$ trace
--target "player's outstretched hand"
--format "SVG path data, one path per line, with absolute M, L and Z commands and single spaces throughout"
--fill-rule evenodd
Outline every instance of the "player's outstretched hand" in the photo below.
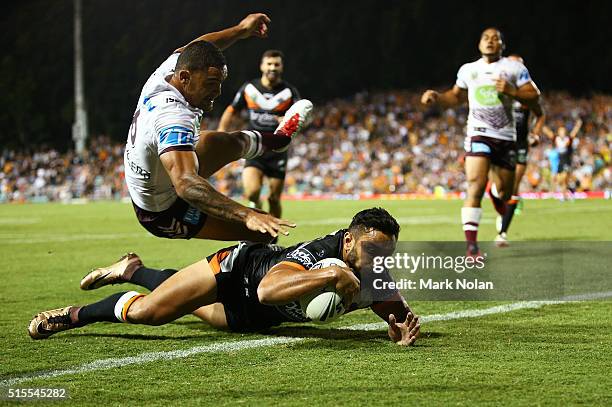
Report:
M 408 312 L 405 322 L 399 323 L 397 322 L 395 316 L 392 314 L 389 315 L 388 337 L 394 342 L 399 345 L 406 346 L 410 346 L 414 344 L 418 336 L 420 328 L 419 317 L 414 315 L 410 312 Z
M 293 228 L 297 225 L 286 220 L 280 219 L 262 211 L 251 210 L 246 219 L 246 227 L 250 230 L 269 234 L 273 237 L 277 237 L 280 233 L 286 236 L 289 234 L 287 228 Z
M 428 105 L 436 103 L 439 95 L 437 91 L 431 90 L 426 90 L 423 94 L 421 98 L 421 103 L 425 105 Z
M 333 265 L 329 267 L 334 271 L 336 278 L 335 290 L 343 299 L 343 303 L 347 309 L 352 303 L 355 296 L 359 293 L 360 287 L 360 281 L 350 268 Z
M 254 36 L 258 37 L 263 38 L 267 37 L 268 33 L 268 26 L 271 21 L 269 17 L 265 14 L 261 13 L 253 13 L 255 14 L 250 14 L 241 21 L 238 25 L 244 33 L 241 37 L 242 39 Z

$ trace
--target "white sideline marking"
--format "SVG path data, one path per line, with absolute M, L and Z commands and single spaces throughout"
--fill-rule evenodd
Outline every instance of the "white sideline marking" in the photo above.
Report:
M 459 216 L 437 215 L 431 215 L 427 216 L 413 216 L 397 217 L 396 219 L 400 225 L 410 225 L 433 224 L 459 224 Z M 343 225 L 346 225 L 346 218 L 325 218 L 327 219 L 322 219 L 306 221 L 307 220 L 297 221 L 298 225 L 309 226 Z M 494 223 L 493 219 L 482 218 L 480 224 L 490 224 Z
M 224 352 L 230 352 L 275 345 L 300 343 L 307 340 L 316 341 L 321 339 L 301 337 L 285 337 L 281 336 L 261 339 L 223 342 L 181 350 L 150 352 L 128 357 L 101 359 L 72 368 L 47 371 L 41 371 L 22 376 L 18 376 L 0 381 L 0 388 L 8 387 L 31 380 L 52 378 L 66 375 L 87 373 L 93 371 L 104 370 L 136 364 L 142 364 L 162 360 L 170 360 L 187 357 L 201 353 Z M 495 314 L 510 312 L 515 310 L 540 308 L 547 305 L 606 298 L 612 297 L 612 291 L 586 294 L 565 297 L 559 300 L 545 301 L 529 301 L 507 304 L 488 308 L 458 311 L 445 314 L 437 314 L 421 317 L 422 322 L 444 321 L 465 318 L 472 318 Z M 361 330 L 374 330 L 386 328 L 387 323 L 381 322 L 340 327 L 340 329 Z
M 151 235 L 145 232 L 139 233 L 124 233 L 102 234 L 81 234 L 63 235 L 59 234 L 52 237 L 46 236 L 35 236 L 23 234 L 9 234 L 11 233 L 0 234 L 0 240 L 2 244 L 12 245 L 19 244 L 27 244 L 50 243 L 76 241 L 81 241 L 85 240 L 89 241 L 102 240 L 114 240 L 124 238 L 140 238 L 149 236 Z

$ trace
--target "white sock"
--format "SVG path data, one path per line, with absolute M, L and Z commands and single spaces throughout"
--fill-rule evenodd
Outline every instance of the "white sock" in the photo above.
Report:
M 262 136 L 260 132 L 256 131 L 247 130 L 243 130 L 240 132 L 248 136 L 249 144 L 246 152 L 243 158 L 247 159 L 251 159 L 260 156 L 263 152 Z
M 464 231 L 477 231 L 480 221 L 482 213 L 482 208 L 463 207 L 461 210 L 461 217 Z
M 128 322 L 126 319 L 127 311 L 135 299 L 136 299 L 145 295 L 139 293 L 135 291 L 130 291 L 122 295 L 119 299 L 115 305 L 114 310 L 115 317 L 121 322 Z

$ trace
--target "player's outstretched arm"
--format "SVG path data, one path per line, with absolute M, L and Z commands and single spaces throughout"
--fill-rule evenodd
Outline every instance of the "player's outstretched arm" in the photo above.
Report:
M 275 238 L 280 233 L 288 236 L 287 228 L 296 226 L 292 223 L 272 216 L 266 213 L 258 212 L 244 206 L 220 193 L 205 179 L 198 175 L 197 168 L 197 158 L 195 153 L 191 151 L 180 151 L 176 150 L 163 153 L 160 158 L 171 179 L 172 183 L 175 188 L 177 195 L 199 210 L 212 216 L 223 220 L 245 224 L 249 230 L 268 233 Z
M 314 270 L 307 270 L 298 263 L 284 261 L 271 268 L 259 284 L 257 292 L 259 300 L 262 304 L 273 305 L 280 305 L 295 301 L 307 294 L 330 285 L 335 287 L 337 292 L 342 298 L 346 306 L 350 305 L 354 297 L 359 291 L 360 283 L 351 269 L 337 266 L 332 266 Z
M 455 106 L 465 102 L 467 99 L 467 91 L 463 89 L 456 85 L 454 85 L 453 88 L 442 93 L 432 90 L 428 90 L 424 92 L 421 98 L 421 103 L 425 105 L 429 105 L 436 104 L 446 108 Z
M 416 340 L 419 334 L 420 326 L 419 317 L 414 315 L 412 311 L 402 296 L 398 292 L 387 300 L 375 303 L 370 307 L 375 313 L 389 324 L 388 329 L 388 335 L 391 340 L 399 345 L 408 346 L 412 345 Z
M 578 118 L 580 119 L 577 119 L 570 133 L 570 136 L 572 139 L 576 137 L 581 128 L 583 123 L 582 119 Z
M 221 31 L 205 34 L 193 40 L 189 43 L 204 40 L 212 43 L 222 50 L 223 50 L 229 47 L 239 40 L 248 38 L 253 36 L 263 38 L 267 37 L 268 31 L 268 25 L 271 21 L 269 17 L 262 13 L 256 13 L 254 14 L 250 14 L 235 26 L 226 29 Z M 181 52 L 188 44 L 174 51 L 176 52 Z

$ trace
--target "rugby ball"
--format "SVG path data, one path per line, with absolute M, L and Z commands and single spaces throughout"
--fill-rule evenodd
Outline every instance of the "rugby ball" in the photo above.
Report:
M 345 312 L 344 306 L 342 302 L 342 297 L 336 293 L 334 287 L 326 287 L 313 293 L 307 294 L 300 299 L 300 306 L 307 317 L 316 323 L 327 323 L 333 321 Z M 343 267 L 348 267 L 342 260 L 335 258 L 326 258 L 314 264 L 309 270 L 315 270 L 335 265 Z

